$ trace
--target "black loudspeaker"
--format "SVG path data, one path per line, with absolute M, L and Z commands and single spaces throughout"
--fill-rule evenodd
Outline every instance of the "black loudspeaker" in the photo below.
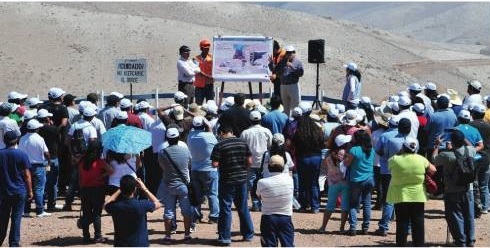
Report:
M 324 55 L 325 41 L 324 39 L 320 39 L 316 40 L 309 40 L 308 43 L 308 63 L 325 63 Z

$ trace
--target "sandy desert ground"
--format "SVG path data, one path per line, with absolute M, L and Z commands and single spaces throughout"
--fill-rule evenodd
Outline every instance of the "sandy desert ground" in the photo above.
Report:
M 293 44 L 305 67 L 305 75 L 301 80 L 303 95 L 314 95 L 316 72 L 316 65 L 307 63 L 307 40 L 322 38 L 326 40 L 326 63 L 320 65 L 320 88 L 330 98 L 339 98 L 343 86 L 344 70 L 342 65 L 348 61 L 354 61 L 359 64 L 364 80 L 363 94 L 379 102 L 389 94 L 404 89 L 412 81 L 423 83 L 434 80 L 442 91 L 450 87 L 464 93 L 466 79 L 477 78 L 483 83 L 483 93 L 488 95 L 490 88 L 490 57 L 478 53 L 485 46 L 423 42 L 369 27 L 308 14 L 243 3 L 184 3 L 161 2 L 157 3 L 81 3 L 46 3 L 36 2 L 16 3 L 0 3 L 0 50 L 1 76 L 0 100 L 4 100 L 9 91 L 14 90 L 34 96 L 39 95 L 45 99 L 49 87 L 60 86 L 68 92 L 82 97 L 91 91 L 103 90 L 107 92 L 116 90 L 129 95 L 129 86 L 114 83 L 114 60 L 120 58 L 146 58 L 149 64 L 148 84 L 134 86 L 134 94 L 151 93 L 156 87 L 161 92 L 174 92 L 176 88 L 176 64 L 178 47 L 186 43 L 196 53 L 200 38 L 210 38 L 216 35 L 259 35 L 275 37 L 282 45 Z M 241 83 L 227 83 L 227 92 L 248 91 L 246 85 Z M 270 85 L 265 83 L 266 90 Z
M 339 212 L 333 214 L 331 220 L 328 224 L 326 234 L 315 231 L 320 227 L 323 213 L 316 214 L 306 213 L 293 213 L 293 220 L 295 228 L 295 240 L 296 246 L 307 247 L 312 247 L 362 246 L 395 246 L 395 222 L 391 223 L 388 236 L 384 237 L 374 235 L 381 212 L 373 211 L 368 235 L 347 236 L 339 234 L 340 218 Z M 77 200 L 72 212 L 56 212 L 52 216 L 44 218 L 23 218 L 21 242 L 22 246 L 83 246 L 81 230 L 76 227 L 76 221 L 78 217 L 79 201 Z M 443 211 L 443 202 L 439 200 L 431 200 L 426 203 L 425 220 L 425 232 L 426 246 L 446 246 L 446 224 Z M 183 243 L 183 228 L 182 217 L 178 215 L 178 232 L 172 237 L 176 240 L 171 245 L 184 246 L 215 246 L 217 226 L 213 224 L 197 224 L 197 231 L 191 235 L 196 238 L 187 243 Z M 252 242 L 242 242 L 239 227 L 238 215 L 234 211 L 232 230 L 232 246 L 260 246 L 260 213 L 252 212 L 252 216 L 256 235 Z M 150 246 L 162 246 L 162 240 L 164 236 L 164 227 L 162 217 L 164 210 L 160 209 L 148 215 Z M 475 245 L 481 247 L 490 246 L 490 231 L 488 227 L 490 223 L 490 216 L 487 214 L 476 220 L 476 234 L 477 240 Z M 103 235 L 108 239 L 107 243 L 96 245 L 105 246 L 112 245 L 114 235 L 111 217 L 104 213 L 102 220 Z

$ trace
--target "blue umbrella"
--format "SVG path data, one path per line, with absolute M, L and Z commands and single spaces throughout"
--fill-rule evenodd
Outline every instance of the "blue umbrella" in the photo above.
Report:
M 128 126 L 123 124 L 116 127 L 110 129 L 102 135 L 102 143 L 104 148 L 111 150 L 118 153 L 137 154 L 147 148 L 151 146 L 152 142 L 151 133 L 145 130 L 131 126 Z

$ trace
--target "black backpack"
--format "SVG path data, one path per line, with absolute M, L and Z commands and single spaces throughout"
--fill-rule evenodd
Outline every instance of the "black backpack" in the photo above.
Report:
M 74 131 L 72 137 L 71 135 L 70 145 L 72 153 L 72 155 L 77 156 L 81 156 L 85 154 L 87 150 L 88 145 L 84 138 L 83 133 L 83 129 L 85 128 L 79 128 Z
M 467 186 L 475 180 L 475 171 L 474 158 L 470 156 L 469 155 L 468 149 L 465 145 L 464 149 L 465 149 L 464 155 L 459 154 L 457 151 L 453 151 L 456 157 L 456 165 L 452 172 L 451 177 L 456 183 L 456 185 L 463 186 Z

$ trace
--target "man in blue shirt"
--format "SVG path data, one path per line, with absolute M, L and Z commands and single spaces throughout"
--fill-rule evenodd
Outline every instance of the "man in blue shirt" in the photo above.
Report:
M 425 128 L 428 130 L 427 151 L 427 159 L 432 162 L 432 154 L 436 138 L 442 135 L 445 129 L 455 127 L 457 124 L 457 118 L 453 111 L 449 107 L 449 99 L 443 95 L 438 98 L 436 103 L 437 107 L 436 111 L 432 114 L 429 114 L 428 118 L 428 122 Z
M 472 146 L 474 146 L 476 151 L 478 152 L 484 148 L 483 141 L 482 137 L 479 131 L 474 127 L 469 124 L 471 120 L 471 115 L 469 111 L 467 110 L 461 110 L 458 115 L 458 120 L 459 124 L 455 128 L 461 131 L 464 135 L 465 139 L 469 141 L 470 142 Z M 447 137 L 447 140 L 450 140 L 450 137 Z
M 187 142 L 191 155 L 191 181 L 197 197 L 199 199 L 203 198 L 203 195 L 207 197 L 209 205 L 209 218 L 208 223 L 217 223 L 219 215 L 218 186 L 218 173 L 217 168 L 214 168 L 210 159 L 211 153 L 214 147 L 218 142 L 213 133 L 205 130 L 206 123 L 203 117 L 199 116 L 193 117 L 193 130 L 188 134 Z M 203 216 L 201 212 L 201 205 L 192 207 L 196 210 L 193 211 L 197 218 L 193 221 L 197 219 L 201 220 Z
M 3 137 L 6 148 L 0 150 L 0 246 L 2 245 L 7 233 L 8 224 L 10 219 L 12 219 L 9 238 L 9 246 L 20 246 L 20 225 L 26 199 L 32 200 L 33 196 L 30 171 L 31 165 L 26 153 L 15 148 L 18 138 L 16 131 L 7 131 Z
M 393 128 L 394 123 L 390 120 L 390 128 L 384 133 L 382 135 L 376 144 L 375 150 L 380 156 L 380 176 L 382 192 L 381 194 L 382 198 L 380 202 L 382 205 L 382 216 L 378 224 L 379 227 L 375 234 L 382 236 L 386 236 L 389 228 L 389 223 L 392 217 L 394 209 L 392 204 L 386 203 L 386 197 L 391 179 L 391 173 L 388 167 L 388 160 L 399 152 L 402 147 L 405 140 L 410 133 L 411 129 L 411 121 L 407 118 L 403 118 L 399 120 L 397 130 Z
M 153 212 L 161 207 L 159 200 L 153 195 L 139 178 L 135 179 L 132 175 L 124 175 L 120 181 L 120 189 L 110 197 L 105 207 L 106 211 L 112 215 L 115 233 L 114 236 L 114 246 L 133 247 L 149 247 L 147 220 L 146 216 L 147 212 Z M 138 200 L 134 198 L 137 188 L 151 200 Z
M 277 95 L 273 95 L 270 100 L 271 111 L 262 117 L 262 125 L 270 130 L 272 134 L 273 135 L 277 133 L 282 133 L 283 129 L 286 124 L 288 120 L 288 115 L 281 111 L 279 109 L 281 102 L 281 98 Z

